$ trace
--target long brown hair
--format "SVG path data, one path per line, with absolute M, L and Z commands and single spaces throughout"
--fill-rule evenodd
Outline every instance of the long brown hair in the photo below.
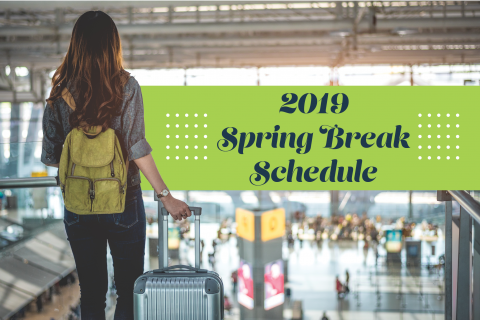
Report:
M 74 85 L 69 87 L 70 91 L 74 90 L 76 109 L 70 114 L 69 121 L 72 128 L 99 125 L 105 130 L 110 124 L 112 117 L 119 114 L 121 103 L 123 99 L 123 87 L 128 74 L 123 68 L 123 63 L 121 41 L 114 21 L 105 13 L 101 11 L 88 11 L 80 16 L 73 29 L 70 44 L 67 53 L 52 79 L 52 90 L 49 97 L 46 101 L 53 109 L 53 102 L 62 96 L 63 91 L 69 82 Z

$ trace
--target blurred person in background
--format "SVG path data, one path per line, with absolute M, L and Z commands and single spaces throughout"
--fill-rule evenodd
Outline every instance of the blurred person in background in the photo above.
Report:
M 208 254 L 208 260 L 210 265 L 213 270 L 215 269 L 215 252 L 213 252 Z
M 288 246 L 289 248 L 293 248 L 294 244 L 294 239 L 293 234 L 291 230 L 290 229 L 287 233 L 287 238 Z
M 228 296 L 225 295 L 224 298 L 224 310 L 228 312 L 229 314 L 232 308 L 232 305 L 228 297 Z
M 343 284 L 340 282 L 339 277 L 337 274 L 336 279 L 336 286 L 337 296 L 339 299 L 344 297 L 345 292 Z
M 231 274 L 231 278 L 232 284 L 233 292 L 235 292 L 237 291 L 238 277 L 238 270 L 234 270 Z

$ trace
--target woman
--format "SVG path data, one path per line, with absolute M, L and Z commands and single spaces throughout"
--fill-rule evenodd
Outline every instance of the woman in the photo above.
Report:
M 123 69 L 121 42 L 114 22 L 108 15 L 100 11 L 89 11 L 82 15 L 77 21 L 74 27 L 68 52 L 52 78 L 52 90 L 44 113 L 43 124 L 44 137 L 43 141 L 42 162 L 50 166 L 58 167 L 63 144 L 68 133 L 75 127 L 101 125 L 105 131 L 108 127 L 114 129 L 121 143 L 125 160 L 128 155 L 129 164 L 125 211 L 117 214 L 79 215 L 64 209 L 64 224 L 76 263 L 81 291 L 81 309 L 82 319 L 105 319 L 106 294 L 108 288 L 106 251 L 108 242 L 113 260 L 115 285 L 118 297 L 114 320 L 133 319 L 133 282 L 144 272 L 144 254 L 146 231 L 145 213 L 140 184 L 139 169 L 144 174 L 174 219 L 181 220 L 191 215 L 187 205 L 171 196 L 157 169 L 151 154 L 152 149 L 145 138 L 144 116 L 141 90 L 136 80 Z M 66 87 L 75 101 L 75 110 L 71 109 L 61 94 Z

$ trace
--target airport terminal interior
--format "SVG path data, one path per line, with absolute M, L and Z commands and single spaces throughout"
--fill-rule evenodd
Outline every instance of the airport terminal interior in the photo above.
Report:
M 80 319 L 79 288 L 74 259 L 64 229 L 61 188 L 16 182 L 16 178 L 39 178 L 57 175 L 57 169 L 42 164 L 42 118 L 53 75 L 68 47 L 73 24 L 87 10 L 102 10 L 113 18 L 121 35 L 125 67 L 141 85 L 178 86 L 242 85 L 253 86 L 299 85 L 322 86 L 480 86 L 480 1 L 234 1 L 0 1 L 0 319 L 57 320 Z M 476 202 L 480 197 L 477 191 L 454 193 L 432 190 L 375 191 L 371 190 L 293 191 L 219 191 L 173 190 L 171 195 L 192 205 L 203 207 L 201 234 L 201 266 L 219 273 L 224 282 L 225 319 L 247 319 L 255 312 L 257 319 L 360 320 L 405 320 L 468 319 L 456 317 L 462 308 L 478 313 L 468 292 L 452 291 L 460 281 L 460 270 L 472 271 L 473 266 L 459 262 L 458 254 L 467 254 L 476 265 L 478 255 L 458 248 L 473 241 L 469 232 L 459 232 L 459 216 L 465 212 L 476 218 L 466 200 Z M 194 224 L 189 220 L 179 222 L 169 221 L 169 264 L 194 264 Z M 152 191 L 143 190 L 147 221 L 145 271 L 158 268 L 158 204 Z M 279 215 L 279 231 L 266 241 L 248 239 L 248 228 L 255 228 L 256 218 L 264 214 Z M 109 287 L 106 311 L 107 319 L 113 319 L 116 297 L 112 260 L 108 252 Z M 253 225 L 242 225 L 244 215 L 254 215 Z M 277 252 L 276 256 L 258 260 L 253 256 L 266 257 L 266 251 Z M 248 291 L 251 278 L 258 287 Z M 480 283 L 475 272 L 473 286 Z

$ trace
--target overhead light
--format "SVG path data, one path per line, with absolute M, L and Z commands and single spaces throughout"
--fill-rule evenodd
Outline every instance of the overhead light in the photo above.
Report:
M 346 37 L 352 34 L 352 31 L 350 30 L 336 30 L 338 31 L 334 31 L 330 32 L 330 36 L 337 37 Z
M 402 36 L 404 35 L 408 35 L 415 34 L 419 32 L 418 29 L 410 28 L 400 27 L 398 27 L 392 30 L 392 32 L 393 34 L 397 34 Z

